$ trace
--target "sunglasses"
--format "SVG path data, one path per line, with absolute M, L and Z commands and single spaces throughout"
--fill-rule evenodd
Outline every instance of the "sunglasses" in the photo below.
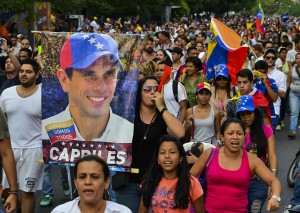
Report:
M 155 92 L 158 90 L 158 86 L 146 86 L 143 88 L 145 92 L 150 92 L 153 88 L 154 93 Z
M 274 56 L 266 56 L 266 60 L 268 60 L 272 59 L 274 62 L 276 59 L 276 57 Z
M 251 115 L 251 113 L 254 111 L 241 111 L 240 114 L 240 116 Z
M 216 79 L 216 81 L 222 81 L 220 80 L 226 81 L 229 79 L 223 76 L 218 76 Z

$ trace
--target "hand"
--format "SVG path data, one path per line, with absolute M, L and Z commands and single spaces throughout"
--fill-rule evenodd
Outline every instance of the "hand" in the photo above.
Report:
M 5 210 L 7 213 L 11 213 L 15 211 L 17 208 L 17 195 L 13 194 L 10 194 L 7 198 L 5 203 L 4 206 Z
M 265 209 L 269 212 L 270 211 L 275 211 L 279 209 L 279 203 L 276 199 L 272 198 L 270 200 L 269 198 L 267 205 L 267 209 Z
M 159 93 L 160 92 L 155 92 L 153 96 L 152 101 L 154 101 L 157 109 L 159 110 L 159 113 L 165 106 L 163 94 Z
M 5 52 L 7 52 L 8 51 L 7 40 L 3 38 L 1 38 L 1 44 L 2 42 L 1 49 Z
M 186 157 L 187 159 L 188 164 L 194 164 L 198 158 L 190 152 L 189 151 L 189 156 Z

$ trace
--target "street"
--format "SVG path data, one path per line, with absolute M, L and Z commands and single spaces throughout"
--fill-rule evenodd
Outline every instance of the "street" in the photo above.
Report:
M 275 135 L 276 141 L 276 146 L 279 166 L 278 168 L 279 172 L 278 176 L 280 181 L 282 185 L 282 192 L 281 196 L 282 200 L 280 204 L 280 208 L 277 212 L 281 213 L 285 210 L 284 206 L 288 205 L 290 203 L 290 199 L 292 194 L 292 188 L 287 187 L 286 177 L 288 169 L 294 157 L 300 146 L 298 137 L 296 140 L 288 140 L 287 136 L 289 129 L 288 123 L 289 124 L 288 120 L 285 121 L 286 126 L 281 129 L 281 131 L 277 131 Z M 55 195 L 53 201 L 53 205 L 48 207 L 40 207 L 39 202 L 43 195 L 40 191 L 37 193 L 36 200 L 36 213 L 50 213 L 53 208 L 63 203 L 68 202 L 69 198 L 63 195 L 62 185 L 60 183 L 60 170 L 57 166 L 53 166 L 52 169 L 53 186 Z M 263 212 L 267 212 L 265 206 Z M 298 134 L 299 136 L 299 129 Z

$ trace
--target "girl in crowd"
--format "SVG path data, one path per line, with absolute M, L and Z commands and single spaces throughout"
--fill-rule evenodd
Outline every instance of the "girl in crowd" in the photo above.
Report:
M 262 116 L 260 110 L 254 106 L 253 96 L 245 95 L 240 97 L 238 101 L 238 105 L 237 114 L 238 118 L 242 120 L 246 126 L 246 140 L 243 147 L 246 151 L 253 154 L 262 160 L 265 165 L 269 165 L 269 167 L 273 173 L 277 176 L 277 166 L 278 168 L 277 160 L 275 142 L 275 138 L 271 127 L 263 124 Z M 268 195 L 268 185 L 262 180 L 256 176 L 251 179 L 248 195 L 248 212 L 261 212 L 263 206 L 266 199 Z
M 153 153 L 157 145 L 160 138 L 168 132 L 173 135 L 179 138 L 183 138 L 185 133 L 184 128 L 180 121 L 173 116 L 165 107 L 163 96 L 162 94 L 157 92 L 159 83 L 156 77 L 152 76 L 148 76 L 139 81 L 136 102 L 136 112 L 134 124 L 134 133 L 132 143 L 132 168 L 135 168 L 138 174 L 131 173 L 127 184 L 117 189 L 116 194 L 118 203 L 128 206 L 133 212 L 138 212 L 139 205 L 141 196 L 140 187 L 141 180 L 142 178 L 148 170 L 153 158 Z
M 280 182 L 265 165 L 260 159 L 242 149 L 245 141 L 245 125 L 238 119 L 228 119 L 221 125 L 221 138 L 224 143 L 224 146 L 216 151 L 210 162 L 209 167 L 206 168 L 206 184 L 205 211 L 208 213 L 222 212 L 223 213 L 243 213 L 247 212 L 248 194 L 248 190 L 252 176 L 256 175 L 264 181 L 271 187 L 272 197 L 268 200 L 267 211 L 274 211 L 278 209 L 279 205 L 281 189 Z M 203 168 L 207 159 L 211 152 L 211 148 L 200 156 L 190 171 L 193 176 L 198 176 Z
M 61 213 L 78 212 L 85 213 L 96 212 L 100 213 L 109 212 L 117 212 L 132 213 L 127 207 L 110 201 L 108 201 L 109 197 L 107 189 L 108 189 L 110 181 L 109 174 L 109 169 L 107 163 L 99 157 L 94 155 L 87 155 L 76 162 L 74 169 L 74 179 L 76 188 L 78 191 L 79 197 L 75 199 L 64 204 L 60 205 L 53 210 L 52 213 Z
M 160 212 L 164 211 L 171 212 L 184 212 L 189 213 L 191 204 L 192 203 L 197 213 L 204 212 L 203 199 L 203 190 L 198 180 L 194 177 L 190 175 L 186 158 L 185 152 L 181 143 L 177 138 L 169 135 L 164 135 L 159 141 L 155 150 L 152 164 L 142 183 L 142 198 L 139 210 L 139 213 L 148 213 L 149 209 L 154 212 Z M 169 196 L 160 196 L 163 193 Z
M 221 118 L 221 124 L 227 117 L 226 108 L 227 102 L 231 99 L 233 95 L 231 89 L 231 79 L 228 73 L 228 69 L 227 65 L 223 64 L 221 64 L 216 66 L 215 75 L 214 80 L 213 78 L 212 96 L 210 100 L 210 104 L 211 106 L 219 111 Z
M 195 89 L 198 84 L 202 82 L 206 82 L 208 81 L 205 75 L 201 74 L 200 72 L 202 69 L 202 64 L 199 58 L 194 56 L 192 57 L 188 57 L 186 60 L 186 66 L 185 70 L 181 76 L 180 77 L 180 81 L 184 86 L 185 87 L 188 99 L 188 107 L 192 107 L 196 105 L 197 105 L 197 101 L 195 93 Z
M 215 146 L 219 146 L 218 142 L 221 143 L 220 138 L 220 129 L 221 123 L 219 111 L 213 108 L 209 103 L 211 95 L 210 84 L 205 82 L 202 82 L 197 85 L 196 90 L 197 105 L 193 107 L 188 109 L 186 113 L 186 120 L 185 125 L 186 131 L 186 135 L 190 135 L 191 132 L 191 139 L 196 142 L 211 143 L 215 145 Z M 193 163 L 192 161 L 188 163 Z

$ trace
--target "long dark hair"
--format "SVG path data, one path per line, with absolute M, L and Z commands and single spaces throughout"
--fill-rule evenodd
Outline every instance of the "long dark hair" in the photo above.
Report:
M 164 135 L 159 141 L 155 149 L 153 161 L 149 170 L 145 176 L 142 183 L 142 188 L 143 202 L 145 207 L 150 207 L 151 203 L 152 197 L 164 174 L 161 166 L 159 165 L 157 160 L 159 151 L 161 144 L 167 141 L 172 142 L 176 145 L 179 152 L 180 158 L 182 159 L 180 163 L 177 168 L 177 173 L 178 181 L 176 186 L 176 190 L 174 196 L 175 208 L 187 209 L 188 205 L 191 200 L 190 191 L 191 183 L 189 169 L 187 161 L 185 152 L 181 142 L 176 137 L 169 135 Z
M 257 148 L 257 155 L 259 158 L 267 156 L 266 155 L 267 143 L 267 139 L 263 129 L 263 120 L 261 112 L 258 108 L 255 108 L 254 113 L 255 115 L 254 120 L 251 125 L 250 127 L 251 133 L 250 131 L 250 136 L 251 142 L 255 143 Z M 240 117 L 240 113 L 237 113 L 238 118 L 241 119 Z
M 138 84 L 138 88 L 136 98 L 136 105 L 135 110 L 136 116 L 139 116 L 140 110 L 141 101 L 142 89 L 143 86 L 147 80 L 155 80 L 159 85 L 159 83 L 158 79 L 154 76 L 147 76 L 143 78 L 144 79 L 139 80 Z
M 226 93 L 228 98 L 230 99 L 231 97 L 231 78 L 228 74 L 228 79 L 225 87 L 226 89 Z M 216 78 L 213 79 L 213 84 L 215 88 L 213 96 L 216 98 L 218 88 L 218 84 L 217 83 Z

